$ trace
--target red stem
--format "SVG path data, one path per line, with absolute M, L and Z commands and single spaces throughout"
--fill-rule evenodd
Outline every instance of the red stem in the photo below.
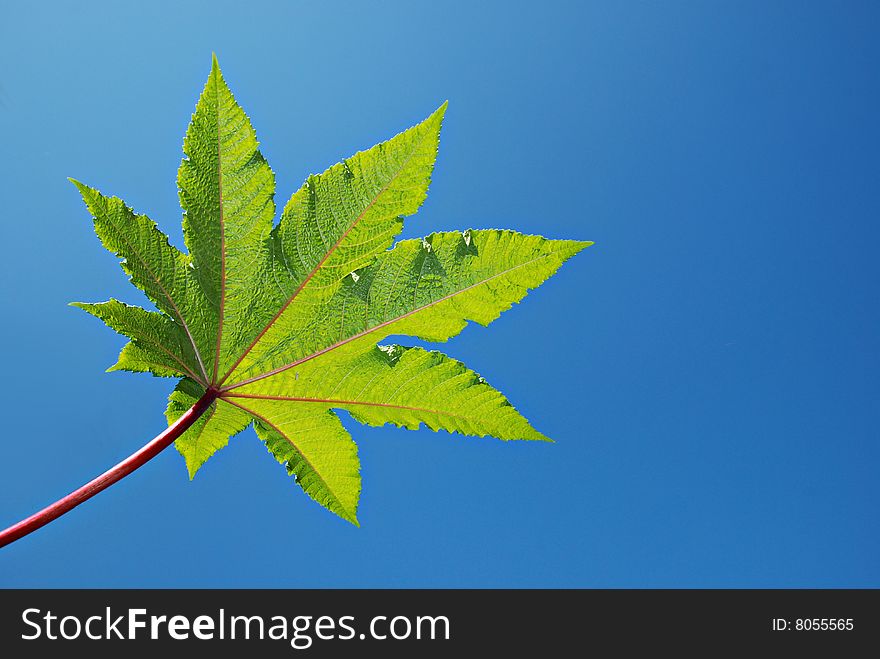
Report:
M 164 431 L 136 452 L 101 475 L 54 503 L 25 519 L 0 532 L 0 548 L 11 543 L 49 523 L 92 497 L 142 466 L 169 446 L 189 428 L 210 406 L 217 396 L 217 390 L 209 389 L 190 409 Z

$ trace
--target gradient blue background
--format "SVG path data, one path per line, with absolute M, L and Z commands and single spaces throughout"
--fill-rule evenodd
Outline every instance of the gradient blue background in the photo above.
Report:
M 501 389 L 556 445 L 515 443 L 347 424 L 360 444 L 364 483 L 359 530 L 323 510 L 300 492 L 249 430 L 208 463 L 192 484 L 173 450 L 54 524 L 0 552 L 0 586 L 880 586 L 878 399 L 880 355 L 878 185 L 878 4 L 866 2 L 692 2 L 653 3 L 344 3 L 5 3 L 0 24 L 0 106 L 3 257 L 0 261 L 3 429 L 0 445 L 0 526 L 15 522 L 114 464 L 160 432 L 170 380 L 104 372 L 124 341 L 66 302 L 140 298 L 93 235 L 88 216 L 66 176 L 77 177 L 151 215 L 180 244 L 180 213 L 175 184 L 183 134 L 216 50 L 227 79 L 256 126 L 283 202 L 305 177 L 414 123 L 450 99 L 436 172 L 428 202 L 408 224 L 408 237 L 443 229 L 500 227 L 597 242 L 488 329 L 473 325 L 443 347 Z

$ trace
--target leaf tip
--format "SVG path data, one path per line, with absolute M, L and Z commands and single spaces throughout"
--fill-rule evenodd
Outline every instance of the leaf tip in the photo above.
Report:
M 556 443 L 555 441 L 529 425 L 528 427 L 528 431 L 524 433 L 521 439 L 527 441 L 533 441 L 551 443 Z
M 594 241 L 561 240 L 557 242 L 559 248 L 558 251 L 562 256 L 563 260 L 567 260 L 581 251 L 586 248 L 593 245 Z
M 448 100 L 445 100 L 431 115 L 428 120 L 433 123 L 436 123 L 441 126 L 448 106 Z
M 215 89 L 220 89 L 224 90 L 231 95 L 232 93 L 222 73 L 216 53 L 212 53 L 212 63 L 210 73 L 209 73 L 207 85 L 214 85 Z
M 336 505 L 327 507 L 338 516 L 358 528 L 360 528 L 360 523 L 357 516 L 358 503 L 357 500 L 359 497 L 360 491 L 355 498 L 355 502 L 347 504 L 343 503 L 337 499 Z
M 67 180 L 74 185 L 83 197 L 85 200 L 85 195 L 92 189 L 80 181 L 72 177 L 67 177 Z
M 178 450 L 183 456 L 189 480 L 191 483 L 193 480 L 202 465 L 204 461 L 200 462 L 193 458 L 189 453 L 185 453 L 175 442 L 175 445 Z

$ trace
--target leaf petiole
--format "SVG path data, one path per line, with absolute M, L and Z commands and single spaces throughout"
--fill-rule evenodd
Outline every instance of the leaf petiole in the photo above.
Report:
M 5 546 L 29 534 L 61 516 L 123 478 L 142 466 L 169 446 L 189 428 L 211 405 L 217 397 L 218 391 L 212 388 L 206 391 L 191 408 L 165 430 L 136 452 L 93 480 L 36 513 L 0 532 L 0 548 Z

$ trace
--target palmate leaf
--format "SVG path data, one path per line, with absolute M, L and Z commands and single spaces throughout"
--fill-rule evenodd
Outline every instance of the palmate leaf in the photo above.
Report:
M 136 214 L 121 201 L 76 181 L 103 244 L 122 259 L 122 268 L 158 309 L 152 312 L 116 301 L 77 305 L 130 339 L 112 370 L 129 370 L 182 378 L 170 396 L 166 417 L 173 424 L 207 392 L 214 397 L 206 411 L 175 441 L 191 476 L 229 439 L 251 425 L 272 454 L 312 498 L 341 517 L 356 524 L 360 482 L 357 447 L 334 410 L 346 410 L 358 423 L 438 430 L 510 440 L 547 440 L 495 389 L 468 367 L 436 351 L 379 343 L 394 334 L 440 343 L 459 333 L 471 321 L 486 325 L 557 271 L 563 262 L 591 243 L 549 239 L 503 230 L 472 230 L 431 234 L 423 239 L 394 242 L 407 216 L 415 213 L 427 195 L 446 103 L 421 123 L 306 180 L 286 204 L 277 225 L 273 225 L 275 177 L 262 155 L 251 123 L 230 92 L 215 60 L 188 130 L 178 176 L 187 254 L 173 247 L 151 219 Z

